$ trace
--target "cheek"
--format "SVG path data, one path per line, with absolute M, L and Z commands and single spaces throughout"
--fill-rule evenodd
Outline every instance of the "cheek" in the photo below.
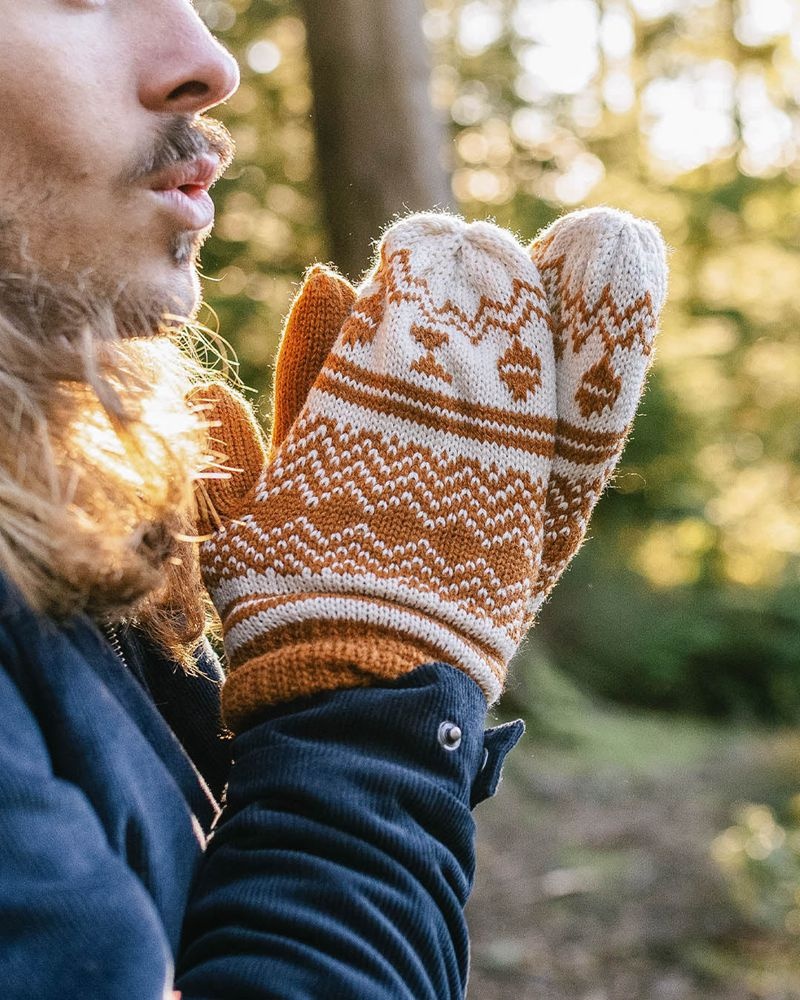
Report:
M 5 180 L 60 186 L 73 182 L 85 183 L 92 176 L 101 177 L 119 169 L 120 150 L 124 150 L 122 115 L 109 113 L 121 103 L 115 96 L 115 86 L 108 67 L 102 69 L 99 54 L 92 45 L 61 37 L 55 45 L 45 29 L 35 40 L 7 38 L 0 39 L 0 89 L 5 97 L 0 114 L 0 163 Z
M 11 120 L 3 122 L 3 135 L 0 146 L 11 173 L 19 173 L 23 168 L 30 179 L 42 184 L 51 181 L 61 184 L 71 182 L 85 182 L 92 172 L 102 171 L 107 162 L 96 121 L 92 116 L 90 107 L 87 102 L 69 100 L 71 95 L 62 91 L 58 106 L 43 93 L 41 102 L 29 100 L 29 94 L 19 101 L 11 114 Z

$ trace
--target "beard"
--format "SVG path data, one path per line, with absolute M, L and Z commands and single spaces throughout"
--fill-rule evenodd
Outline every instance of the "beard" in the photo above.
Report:
M 117 275 L 123 263 L 98 259 L 77 269 L 48 269 L 29 251 L 25 196 L 0 204 L 0 375 L 4 404 L 0 409 L 0 569 L 34 609 L 60 618 L 83 611 L 102 621 L 135 616 L 163 648 L 191 669 L 194 649 L 205 627 L 208 602 L 200 580 L 194 534 L 194 483 L 209 461 L 204 419 L 186 403 L 191 387 L 212 375 L 201 365 L 202 335 L 196 346 L 176 336 L 176 313 L 183 316 L 179 291 L 198 279 L 194 268 L 202 240 L 197 234 L 179 234 L 169 248 L 175 275 L 174 287 Z M 175 118 L 128 169 L 131 181 L 179 161 L 216 152 L 223 171 L 231 159 L 232 145 L 221 127 Z
M 184 269 L 193 269 L 197 272 L 199 252 L 205 238 L 192 233 L 178 233 L 171 243 L 170 254 L 173 263 L 178 267 Z
M 170 336 L 124 337 L 122 331 L 154 331 L 164 320 L 150 298 L 130 294 L 109 299 L 86 289 L 58 287 L 41 275 L 12 271 L 0 275 L 0 376 L 4 405 L 0 409 L 0 570 L 34 609 L 60 619 L 82 611 L 101 621 L 137 616 L 159 643 L 180 661 L 192 665 L 191 654 L 204 627 L 207 601 L 200 583 L 196 549 L 189 540 L 194 533 L 193 484 L 208 462 L 205 426 L 187 401 L 193 385 L 210 375 L 179 340 Z
M 16 269 L 0 271 L 0 312 L 19 329 L 24 329 L 33 342 L 39 343 L 43 349 L 55 342 L 75 344 L 89 332 L 97 344 L 160 336 L 175 328 L 176 322 L 191 323 L 197 308 L 185 309 L 185 300 L 165 290 L 164 286 L 133 282 L 117 283 L 111 287 L 105 278 L 89 272 L 74 277 L 69 283 L 56 281 L 41 271 L 30 267 L 24 270 Z M 193 267 L 198 247 L 194 242 L 175 246 L 175 256 Z

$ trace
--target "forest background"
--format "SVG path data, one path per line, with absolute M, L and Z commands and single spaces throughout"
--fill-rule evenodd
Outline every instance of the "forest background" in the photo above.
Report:
M 442 144 L 426 152 L 451 175 L 450 204 L 470 218 L 492 217 L 527 239 L 563 211 L 590 204 L 611 204 L 658 222 L 672 249 L 670 294 L 649 389 L 618 477 L 594 517 L 590 541 L 559 585 L 533 638 L 555 665 L 605 695 L 647 705 L 786 721 L 800 719 L 800 516 L 800 253 L 800 13 L 792 0 L 429 0 L 421 25 L 433 63 L 429 91 L 442 127 Z M 303 269 L 315 260 L 332 260 L 356 279 L 370 261 L 372 240 L 396 211 L 431 207 L 411 201 L 391 164 L 364 162 L 381 151 L 379 133 L 395 130 L 411 145 L 438 135 L 425 119 L 388 122 L 368 105 L 348 137 L 363 170 L 385 189 L 342 207 L 359 236 L 335 258 L 316 149 L 304 11 L 290 0 L 200 0 L 207 21 L 240 58 L 244 84 L 222 115 L 238 143 L 237 163 L 217 189 L 218 225 L 203 258 L 207 298 L 240 358 L 243 378 L 259 395 L 267 392 L 281 322 Z M 380 58 L 392 87 L 412 60 L 390 41 L 398 23 L 421 17 L 416 1 L 309 2 L 333 34 L 385 32 Z M 393 78 L 387 65 L 394 58 L 401 65 Z
M 241 61 L 243 86 L 220 114 L 237 140 L 238 160 L 215 190 L 219 222 L 203 256 L 209 325 L 217 326 L 239 354 L 242 378 L 267 414 L 271 372 L 283 316 L 306 266 L 330 260 L 356 281 L 371 261 L 371 244 L 394 213 L 439 205 L 510 227 L 526 241 L 566 209 L 608 203 L 657 222 L 670 246 L 670 293 L 648 391 L 618 474 L 594 516 L 589 539 L 559 585 L 517 662 L 501 711 L 522 713 L 542 736 L 563 737 L 568 728 L 554 718 L 597 702 L 674 713 L 670 740 L 688 739 L 686 718 L 740 726 L 800 727 L 800 102 L 800 5 L 794 0 L 425 0 L 312 0 L 196 0 L 202 16 Z M 728 841 L 714 840 L 718 863 L 741 861 L 739 896 L 750 916 L 797 937 L 800 922 L 800 838 L 790 852 L 792 812 L 787 785 L 782 802 L 758 814 L 729 811 Z M 719 996 L 773 996 L 752 990 Z M 528 996 L 518 983 L 508 995 Z

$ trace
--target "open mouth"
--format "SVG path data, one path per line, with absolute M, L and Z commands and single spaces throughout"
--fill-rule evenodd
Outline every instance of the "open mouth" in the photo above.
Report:
M 204 185 L 196 183 L 187 183 L 178 187 L 177 190 L 191 198 L 199 197 L 206 193 L 208 189 Z
M 217 156 L 205 156 L 189 162 L 173 165 L 151 178 L 149 185 L 150 189 L 160 202 L 175 218 L 184 229 L 201 231 L 214 223 L 214 205 L 209 193 L 210 188 L 217 178 L 220 162 Z

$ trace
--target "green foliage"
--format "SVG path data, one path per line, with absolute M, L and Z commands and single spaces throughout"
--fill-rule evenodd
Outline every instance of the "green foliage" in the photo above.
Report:
M 544 609 L 538 637 L 557 655 L 558 665 L 587 688 L 621 703 L 690 712 L 712 717 L 727 716 L 744 721 L 796 722 L 800 715 L 800 686 L 797 675 L 797 638 L 800 633 L 800 608 L 795 590 L 790 588 L 765 593 L 722 585 L 655 590 L 624 565 L 624 554 L 596 538 L 596 553 L 580 557 L 560 587 L 558 608 Z
M 712 856 L 725 875 L 734 898 L 745 915 L 756 924 L 795 939 L 800 935 L 800 797 L 794 796 L 779 814 L 766 805 L 748 804 L 738 809 L 734 824 L 718 836 L 712 844 Z

